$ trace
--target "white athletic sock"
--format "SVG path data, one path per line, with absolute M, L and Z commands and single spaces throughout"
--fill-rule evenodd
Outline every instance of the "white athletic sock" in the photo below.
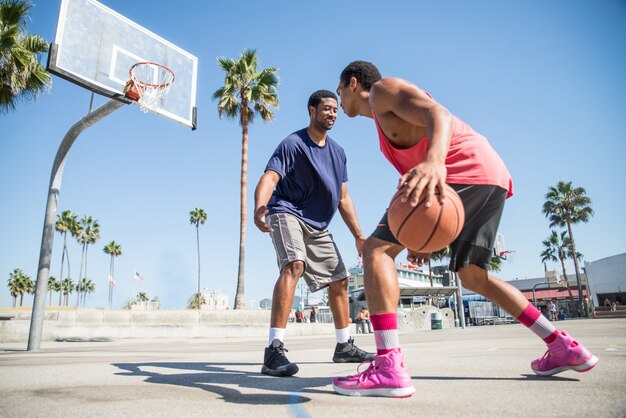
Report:
M 285 328 L 276 328 L 270 327 L 269 337 L 269 341 L 268 346 L 272 344 L 273 340 L 276 339 L 281 340 L 279 341 L 284 342 L 285 330 Z
M 337 343 L 344 343 L 348 342 L 349 338 L 350 338 L 349 327 L 345 327 L 347 328 L 339 329 L 335 329 Z

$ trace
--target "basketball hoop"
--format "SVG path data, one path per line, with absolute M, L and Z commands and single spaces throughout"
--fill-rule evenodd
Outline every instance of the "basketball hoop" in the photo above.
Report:
M 124 92 L 127 97 L 135 101 L 140 108 L 144 113 L 156 110 L 164 96 L 168 93 L 170 87 L 175 79 L 174 72 L 164 65 L 153 62 L 138 62 L 131 67 L 129 73 L 130 79 L 126 84 Z

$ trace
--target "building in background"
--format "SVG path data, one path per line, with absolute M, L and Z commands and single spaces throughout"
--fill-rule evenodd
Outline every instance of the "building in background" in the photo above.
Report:
M 568 275 L 566 281 L 554 271 L 547 271 L 544 277 L 540 277 L 527 279 L 518 279 L 507 282 L 520 290 L 530 303 L 534 303 L 538 309 L 545 311 L 551 300 L 554 300 L 557 307 L 557 312 L 562 312 L 564 316 L 570 318 L 577 317 L 583 314 L 578 312 L 578 288 L 575 274 Z M 581 273 L 581 283 L 583 298 L 589 296 L 589 288 L 586 275 Z
M 591 262 L 585 262 L 584 269 L 589 281 L 590 292 L 592 297 L 592 301 L 595 307 L 603 307 L 606 299 L 610 300 L 610 303 L 623 308 L 626 300 L 626 253 L 616 255 Z
M 399 307 L 411 309 L 416 305 L 422 305 L 428 303 L 441 307 L 448 306 L 450 297 L 457 289 L 450 280 L 450 275 L 447 269 L 439 270 L 439 267 L 433 267 L 432 275 L 415 265 L 409 264 L 397 263 L 396 266 L 400 291 Z M 364 289 L 364 272 L 362 266 L 357 266 L 349 269 L 349 283 L 348 287 L 350 306 L 350 314 L 353 319 L 363 306 L 367 308 Z
M 202 305 L 201 309 L 210 310 L 224 310 L 229 309 L 229 296 L 222 293 L 218 290 L 214 290 L 209 293 L 202 293 L 202 294 L 206 301 L 206 304 Z

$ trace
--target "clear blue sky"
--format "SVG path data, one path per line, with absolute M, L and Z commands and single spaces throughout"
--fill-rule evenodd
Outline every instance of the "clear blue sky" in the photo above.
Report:
M 189 223 L 189 211 L 198 206 L 208 213 L 208 222 L 201 227 L 202 287 L 220 290 L 234 299 L 237 272 L 239 213 L 240 127 L 233 121 L 219 119 L 211 95 L 224 81 L 215 59 L 219 56 L 237 57 L 246 48 L 257 49 L 261 67 L 280 67 L 280 106 L 273 124 L 256 123 L 250 127 L 248 207 L 253 208 L 253 189 L 278 141 L 308 123 L 306 103 L 311 91 L 336 88 L 340 71 L 352 60 L 361 59 L 376 63 L 384 76 L 404 77 L 431 93 L 441 103 L 487 137 L 506 162 L 515 181 L 516 194 L 507 203 L 500 228 L 508 248 L 516 251 L 514 264 L 505 263 L 499 276 L 506 280 L 542 276 L 541 242 L 550 232 L 541 208 L 547 188 L 562 179 L 587 189 L 596 214 L 588 224 L 574 226 L 574 236 L 586 262 L 626 252 L 623 192 L 626 120 L 626 4 L 622 1 L 438 1 L 345 2 L 241 1 L 234 7 L 230 1 L 195 2 L 193 8 L 172 6 L 172 2 L 105 0 L 104 4 L 199 57 L 197 131 L 154 115 L 144 115 L 133 105 L 122 108 L 83 133 L 71 149 L 65 169 L 58 209 L 95 217 L 101 223 L 101 238 L 89 251 L 88 277 L 96 283 L 97 291 L 87 299 L 87 306 L 106 306 L 109 257 L 101 250 L 111 239 L 121 244 L 124 254 L 116 260 L 115 306 L 121 306 L 140 290 L 160 298 L 165 308 L 182 308 L 195 289 L 197 280 L 195 228 Z M 6 281 L 14 268 L 20 268 L 35 279 L 51 165 L 58 147 L 68 128 L 88 111 L 90 93 L 56 76 L 51 91 L 32 104 L 20 104 L 15 112 L 0 116 L 0 231 L 0 307 L 11 306 Z M 370 234 L 393 194 L 398 175 L 380 154 L 373 122 L 366 118 L 350 119 L 341 113 L 331 135 L 347 150 L 350 189 L 363 230 Z M 249 213 L 246 253 L 246 303 L 269 297 L 278 271 L 270 238 L 255 229 Z M 60 0 L 38 0 L 32 11 L 30 31 L 53 41 Z M 348 266 L 357 263 L 352 237 L 338 214 L 330 227 Z M 51 273 L 59 276 L 62 241 L 59 234 L 55 235 Z M 78 274 L 80 247 L 72 241 L 69 248 L 74 278 Z M 140 285 L 132 280 L 135 270 L 146 278 Z

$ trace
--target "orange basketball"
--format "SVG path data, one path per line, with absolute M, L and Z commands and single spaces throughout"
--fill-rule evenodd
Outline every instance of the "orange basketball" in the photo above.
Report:
M 446 185 L 444 203 L 440 205 L 438 189 L 436 193 L 436 198 L 432 199 L 431 207 L 425 207 L 425 190 L 423 191 L 416 207 L 410 206 L 409 201 L 403 203 L 399 197 L 403 189 L 399 190 L 393 197 L 388 210 L 388 221 L 391 232 L 402 245 L 416 252 L 431 253 L 442 249 L 454 241 L 462 230 L 464 222 L 464 210 L 462 202 L 459 196 L 450 186 Z

